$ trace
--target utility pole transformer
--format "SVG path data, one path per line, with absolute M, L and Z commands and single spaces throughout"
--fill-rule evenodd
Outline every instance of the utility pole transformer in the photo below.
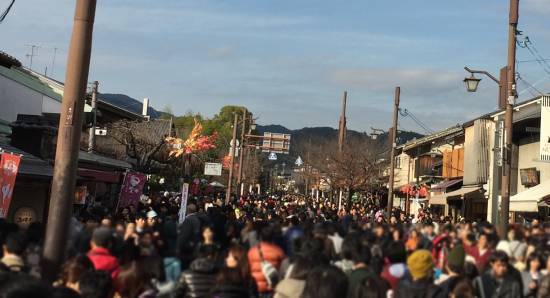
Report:
M 52 281 L 57 277 L 58 270 L 66 255 L 67 243 L 75 191 L 76 176 L 85 97 L 87 84 L 92 44 L 93 26 L 95 14 L 96 0 L 77 0 L 70 46 L 68 55 L 64 94 L 61 109 L 53 177 L 42 262 L 43 275 L 47 280 Z
M 92 96 L 91 100 L 92 114 L 92 125 L 89 131 L 88 148 L 88 152 L 92 153 L 95 149 L 95 133 L 97 118 L 97 99 L 98 85 L 98 81 L 94 81 L 92 84 Z
M 501 216 L 499 228 L 500 232 L 500 237 L 506 237 L 509 219 L 510 189 L 511 167 L 513 131 L 513 106 L 517 97 L 515 77 L 516 49 L 516 44 L 517 26 L 519 18 L 519 0 L 510 0 L 509 20 L 508 31 L 508 54 L 507 77 L 507 98 L 504 123 L 505 133 L 504 161 L 502 171 L 501 196 Z
M 389 174 L 388 193 L 388 197 L 387 208 L 388 216 L 390 216 L 393 206 L 393 192 L 395 169 L 395 152 L 397 132 L 398 120 L 398 116 L 400 100 L 400 87 L 396 87 L 395 90 L 394 102 L 393 121 L 392 128 L 390 132 L 390 167 Z

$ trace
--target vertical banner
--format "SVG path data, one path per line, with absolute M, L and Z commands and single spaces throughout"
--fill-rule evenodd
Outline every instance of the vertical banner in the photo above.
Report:
M 189 189 L 189 184 L 187 183 L 183 183 L 182 190 L 181 198 L 181 202 L 179 214 L 179 223 L 181 224 L 185 220 L 188 197 Z
M 5 153 L 1 153 L 0 166 L 0 218 L 6 218 L 8 213 L 13 193 L 16 177 L 19 167 L 21 157 L 17 155 Z
M 541 114 L 540 137 L 540 161 L 550 161 L 550 96 L 543 96 L 541 100 Z
M 87 190 L 87 186 L 77 186 L 75 192 L 75 200 L 74 204 L 83 205 L 86 203 L 86 198 L 88 194 Z
M 146 181 L 146 175 L 136 172 L 126 172 L 124 180 L 121 190 L 119 199 L 118 208 L 123 208 L 133 204 L 136 207 L 143 192 L 143 188 Z

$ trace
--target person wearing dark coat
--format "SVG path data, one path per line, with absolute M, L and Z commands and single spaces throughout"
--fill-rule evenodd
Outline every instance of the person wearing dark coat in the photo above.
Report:
M 192 262 L 191 263 L 189 269 L 183 272 L 176 287 L 176 298 L 191 298 L 210 297 L 210 292 L 214 287 L 216 283 L 217 266 L 216 261 L 216 250 L 211 246 L 204 246 L 202 251 L 199 253 L 199 257 Z
M 509 298 L 522 297 L 522 287 L 521 280 L 518 281 L 514 273 L 510 269 L 509 259 L 506 253 L 502 251 L 496 251 L 489 260 L 490 270 L 479 276 L 474 281 L 474 285 L 476 292 L 476 297 L 485 298 Z

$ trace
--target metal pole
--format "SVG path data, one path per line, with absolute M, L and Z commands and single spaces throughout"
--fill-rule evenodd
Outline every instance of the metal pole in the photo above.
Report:
M 98 85 L 98 81 L 94 81 L 92 84 L 92 97 L 91 101 L 92 113 L 92 125 L 90 129 L 89 128 L 88 148 L 88 152 L 93 152 L 95 149 L 95 132 L 97 120 L 97 99 Z
M 400 99 L 400 87 L 396 87 L 395 90 L 394 103 L 393 120 L 392 129 L 390 133 L 390 138 L 391 142 L 390 149 L 390 165 L 388 191 L 388 203 L 387 208 L 388 216 L 391 212 L 393 207 L 393 192 L 395 169 L 395 152 L 397 132 L 398 119 L 398 115 Z
M 508 96 L 506 104 L 505 121 L 504 120 L 505 132 L 505 153 L 502 173 L 501 196 L 501 217 L 499 230 L 502 239 L 506 236 L 509 219 L 509 209 L 511 165 L 512 152 L 513 114 L 513 105 L 515 104 L 516 94 L 515 70 L 516 54 L 516 41 L 517 27 L 519 16 L 519 0 L 510 0 L 508 44 L 508 62 L 507 85 L 507 92 Z
M 84 101 L 88 77 L 96 3 L 96 0 L 77 0 L 72 34 L 67 63 L 67 68 L 57 141 L 56 154 L 48 217 L 42 262 L 43 277 L 50 281 L 55 279 L 60 265 L 66 253 L 67 239 L 74 198 L 78 157 L 83 115 Z
M 247 117 L 247 112 L 246 108 L 243 108 L 242 124 L 241 133 L 241 151 L 239 155 L 239 167 L 237 181 L 237 185 L 241 190 L 241 196 L 243 193 L 243 185 L 244 185 L 242 181 L 243 169 L 243 160 L 245 144 L 244 145 L 245 139 L 245 133 Z
M 235 113 L 234 118 L 233 130 L 232 135 L 232 145 L 230 151 L 231 158 L 230 161 L 230 166 L 229 173 L 228 184 L 226 192 L 226 196 L 225 201 L 226 205 L 228 205 L 230 201 L 230 197 L 232 192 L 232 186 L 233 172 L 235 156 L 236 144 L 237 129 L 238 119 L 238 114 Z

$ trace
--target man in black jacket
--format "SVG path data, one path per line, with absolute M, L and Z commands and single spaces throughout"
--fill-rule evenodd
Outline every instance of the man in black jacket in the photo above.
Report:
M 514 276 L 512 272 L 509 268 L 509 259 L 506 253 L 502 251 L 497 251 L 489 258 L 490 269 L 482 275 L 478 277 L 474 280 L 474 284 L 476 291 L 476 296 L 483 298 L 510 298 L 521 297 L 522 293 L 522 288 L 521 281 L 519 281 Z

